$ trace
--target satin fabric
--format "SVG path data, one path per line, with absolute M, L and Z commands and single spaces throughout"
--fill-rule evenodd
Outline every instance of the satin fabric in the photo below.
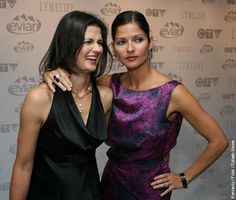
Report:
M 40 132 L 36 151 L 34 165 L 27 200 L 100 200 L 100 184 L 98 170 L 95 155 L 95 149 L 106 139 L 106 125 L 105 116 L 97 87 L 93 81 L 92 101 L 87 124 L 84 124 L 83 120 L 72 96 L 71 92 L 64 92 L 57 88 L 53 98 L 52 106 L 47 119 Z
M 109 159 L 105 167 L 102 179 L 103 200 L 170 200 L 171 193 L 161 198 L 160 195 L 165 189 L 153 189 L 151 183 L 156 175 L 170 171 L 168 163 L 163 158 L 168 155 L 171 149 L 175 146 L 177 137 L 182 123 L 182 115 L 177 112 L 174 119 L 170 121 L 166 118 L 166 113 L 169 103 L 171 95 L 176 86 L 181 83 L 173 80 L 162 85 L 151 89 L 137 91 L 128 89 L 122 86 L 120 78 L 122 73 L 112 75 L 110 84 L 114 94 L 113 105 L 108 128 L 108 137 L 106 142 L 110 147 L 107 153 Z

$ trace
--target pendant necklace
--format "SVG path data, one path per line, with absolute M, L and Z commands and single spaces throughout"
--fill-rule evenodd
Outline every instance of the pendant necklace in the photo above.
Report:
M 74 91 L 73 88 L 71 92 L 73 92 L 71 93 L 75 95 L 75 98 L 79 99 L 78 100 L 78 109 L 81 114 L 83 110 L 83 106 L 81 102 L 83 98 L 85 98 L 92 90 L 91 84 L 87 89 L 87 90 L 83 95 L 79 95 L 78 92 L 79 91 Z

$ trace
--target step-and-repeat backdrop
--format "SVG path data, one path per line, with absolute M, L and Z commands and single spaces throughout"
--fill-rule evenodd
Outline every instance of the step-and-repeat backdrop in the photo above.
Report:
M 73 10 L 89 11 L 97 15 L 110 27 L 113 19 L 120 12 L 126 10 L 137 10 L 142 12 L 149 22 L 155 39 L 154 53 L 152 63 L 154 67 L 181 82 L 189 89 L 202 105 L 218 122 L 222 127 L 230 141 L 230 146 L 220 159 L 215 162 L 209 169 L 191 183 L 190 187 L 186 190 L 178 190 L 173 193 L 173 200 L 224 200 L 235 199 L 235 151 L 236 129 L 236 0 L 148 0 L 144 1 L 132 0 L 116 0 L 112 1 L 100 0 L 39 0 L 35 1 L 25 0 L 0 0 L 0 200 L 8 200 L 9 186 L 12 168 L 16 152 L 16 142 L 19 126 L 19 113 L 25 94 L 39 83 L 40 79 L 38 72 L 38 66 L 41 59 L 48 48 L 56 27 L 60 19 L 64 14 Z M 184 120 L 177 146 L 172 150 L 170 163 L 172 170 L 178 172 L 183 171 L 195 160 L 206 144 L 205 140 Z M 100 173 L 101 173 L 107 159 L 105 154 L 108 146 L 102 145 L 98 150 L 97 155 Z M 119 63 L 114 63 L 112 72 L 117 72 L 125 70 Z

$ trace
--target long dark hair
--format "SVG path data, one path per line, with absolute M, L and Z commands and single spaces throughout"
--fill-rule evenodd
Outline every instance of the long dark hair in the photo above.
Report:
M 127 24 L 133 22 L 137 23 L 141 30 L 142 28 L 147 37 L 149 43 L 150 41 L 150 28 L 148 23 L 144 15 L 141 13 L 137 11 L 133 11 L 129 10 L 131 11 L 125 11 L 118 14 L 114 20 L 112 24 L 112 38 L 114 42 L 116 31 L 119 26 Z
M 40 63 L 39 70 L 41 75 L 46 71 L 50 71 L 60 67 L 60 68 L 64 69 L 69 73 L 78 73 L 78 68 L 76 62 L 77 55 L 83 44 L 84 40 L 85 32 L 88 26 L 93 25 L 97 26 L 100 28 L 103 41 L 103 52 L 98 63 L 96 70 L 91 74 L 95 78 L 101 76 L 105 71 L 107 67 L 109 72 L 111 68 L 112 62 L 112 55 L 108 47 L 107 42 L 107 28 L 105 24 L 101 20 L 95 16 L 85 12 L 77 11 L 72 11 L 63 16 L 58 25 L 55 32 L 49 48 Z

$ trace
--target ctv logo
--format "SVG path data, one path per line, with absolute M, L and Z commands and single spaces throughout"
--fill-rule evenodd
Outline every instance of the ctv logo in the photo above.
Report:
M 221 29 L 199 29 L 198 32 L 198 37 L 201 39 L 205 38 L 206 39 L 213 39 L 215 37 L 218 39 L 222 31 Z
M 208 77 L 206 78 L 197 78 L 195 81 L 196 88 L 197 87 L 210 87 L 214 86 L 216 87 L 219 81 L 219 77 L 214 77 L 210 78 L 212 77 Z
M 148 16 L 159 17 L 159 16 L 163 17 L 166 11 L 167 10 L 161 9 L 154 9 L 148 8 L 147 10 L 146 8 L 145 14 Z
M 16 1 L 17 0 L 0 0 L 0 8 L 7 8 L 7 1 L 8 3 L 12 9 L 15 5 Z

